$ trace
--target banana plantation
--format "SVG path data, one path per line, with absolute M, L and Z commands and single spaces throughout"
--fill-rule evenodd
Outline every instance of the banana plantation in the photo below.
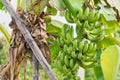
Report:
M 0 35 L 0 80 L 120 80 L 120 6 L 120 0 L 0 0 L 0 33 L 3 35 Z M 2 17 L 1 14 L 6 14 Z M 9 16 L 9 19 L 5 16 Z M 3 19 L 5 21 L 2 23 Z

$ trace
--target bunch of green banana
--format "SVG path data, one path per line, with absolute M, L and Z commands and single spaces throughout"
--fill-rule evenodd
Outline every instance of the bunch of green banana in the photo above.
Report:
M 82 21 L 87 20 L 87 19 L 89 15 L 89 8 L 84 8 L 86 9 L 81 8 L 78 13 L 77 16 L 80 21 Z
M 66 10 L 65 15 L 65 19 L 70 23 L 74 23 L 75 22 L 74 18 L 75 19 L 71 12 L 68 10 Z

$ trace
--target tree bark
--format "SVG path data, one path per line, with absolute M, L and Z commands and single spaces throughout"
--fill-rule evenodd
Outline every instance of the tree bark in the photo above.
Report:
M 11 16 L 15 21 L 19 29 L 24 37 L 26 41 L 29 45 L 31 49 L 33 52 L 33 53 L 43 68 L 46 72 L 50 79 L 51 80 L 57 80 L 57 79 L 52 70 L 50 66 L 42 54 L 41 50 L 40 50 L 34 40 L 30 34 L 30 33 L 27 29 L 23 21 L 18 14 L 16 14 L 14 9 L 8 0 L 2 0 L 2 1 L 4 5 L 7 9 Z

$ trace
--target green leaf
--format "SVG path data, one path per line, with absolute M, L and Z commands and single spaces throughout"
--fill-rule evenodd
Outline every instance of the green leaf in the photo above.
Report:
M 108 34 L 110 34 L 114 32 L 118 29 L 120 28 L 120 26 L 119 22 L 118 22 L 115 20 L 106 20 L 104 16 L 102 14 L 101 19 L 101 20 L 103 24 L 105 27 L 105 32 Z
M 107 21 L 111 21 L 112 19 L 112 21 L 116 20 L 115 13 L 113 9 L 109 7 L 106 7 L 102 5 L 100 5 L 100 13 L 104 16 Z
M 51 6 L 61 11 L 65 10 L 66 7 L 65 6 L 62 0 L 50 0 L 49 2 Z
M 0 23 L 0 30 L 4 35 L 5 37 L 9 44 L 10 36 L 10 35 L 4 27 L 4 25 L 3 27 Z
M 47 24 L 46 32 L 47 31 L 49 33 L 57 35 L 58 34 L 61 32 L 61 28 L 65 25 L 61 22 L 56 20 L 53 20 Z
M 60 50 L 59 46 L 57 42 L 58 41 L 52 40 L 54 39 L 47 38 L 47 42 L 52 44 L 53 45 L 49 46 L 52 58 L 54 61 L 54 59 L 58 54 L 58 53 Z
M 117 39 L 117 38 L 109 36 L 106 37 L 98 44 L 101 45 L 102 48 L 106 48 L 112 45 L 120 44 L 120 40 Z
M 64 3 L 70 12 L 75 16 L 76 16 L 76 14 L 80 9 L 84 2 L 84 0 L 63 0 Z
M 117 80 L 114 78 L 116 78 L 118 70 L 119 70 L 120 60 L 120 47 L 116 45 L 112 45 L 114 46 L 109 46 L 108 48 L 104 50 L 101 56 L 101 65 L 105 80 Z
M 57 14 L 57 10 L 56 9 L 49 6 L 47 6 L 47 12 L 51 12 L 53 14 L 51 15 L 56 15 Z
M 104 80 L 103 74 L 100 64 L 99 64 L 95 66 L 94 69 L 95 75 L 97 80 Z
M 75 9 L 79 11 L 82 6 L 84 2 L 84 0 L 69 0 L 71 4 L 74 8 Z
M 4 5 L 3 5 L 1 0 L 0 1 L 0 9 L 3 9 Z

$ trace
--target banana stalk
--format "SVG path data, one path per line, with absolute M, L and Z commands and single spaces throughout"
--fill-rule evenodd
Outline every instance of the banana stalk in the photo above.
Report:
M 70 12 L 75 16 L 76 16 L 77 11 L 78 10 L 74 9 L 69 0 L 63 0 L 64 3 Z

